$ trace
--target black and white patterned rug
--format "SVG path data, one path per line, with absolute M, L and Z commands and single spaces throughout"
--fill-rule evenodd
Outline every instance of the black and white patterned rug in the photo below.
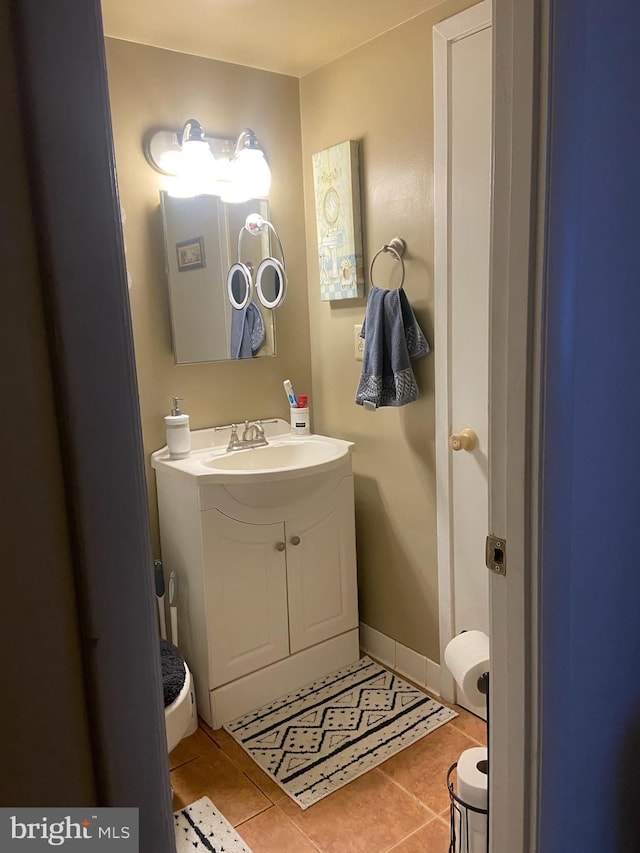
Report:
M 174 814 L 176 846 L 177 853 L 240 853 L 252 853 L 231 825 L 215 808 L 209 798 L 204 797 Z
M 455 713 L 365 656 L 356 663 L 225 725 L 225 729 L 298 805 L 304 809 L 371 769 L 455 717 Z

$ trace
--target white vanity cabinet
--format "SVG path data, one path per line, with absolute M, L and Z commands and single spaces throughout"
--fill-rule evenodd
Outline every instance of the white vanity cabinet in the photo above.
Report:
M 205 596 L 209 637 L 209 687 L 217 687 L 281 659 L 289 655 L 288 609 L 287 602 L 287 571 L 285 550 L 277 550 L 283 539 L 283 524 L 260 525 L 237 521 L 213 509 L 202 513 L 204 546 Z
M 210 630 L 210 684 L 216 687 L 358 626 L 352 475 L 342 478 L 326 501 L 312 501 L 304 510 L 274 525 L 234 520 L 216 508 L 203 512 L 206 605 Z
M 290 651 L 297 652 L 358 626 L 353 479 L 351 475 L 343 478 L 328 500 L 296 515 L 293 519 L 285 524 L 287 563 Z
M 179 593 L 179 643 L 194 677 L 200 715 L 214 728 L 358 659 L 359 653 L 353 479 L 349 454 L 340 464 L 319 473 L 268 483 L 208 483 L 184 476 L 179 470 L 156 466 L 162 551 L 165 572 L 176 571 Z

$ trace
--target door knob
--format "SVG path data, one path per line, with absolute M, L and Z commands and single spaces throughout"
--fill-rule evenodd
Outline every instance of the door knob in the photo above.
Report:
M 458 433 L 452 434 L 449 438 L 449 446 L 452 450 L 457 451 L 463 450 L 472 451 L 476 449 L 478 445 L 478 438 L 476 433 L 470 428 L 464 428 Z
M 293 546 L 296 546 L 300 544 L 301 540 L 299 536 L 293 536 L 290 541 Z
M 281 541 L 282 542 L 278 542 L 275 546 L 275 549 L 280 552 L 284 551 L 286 548 L 286 543 Z

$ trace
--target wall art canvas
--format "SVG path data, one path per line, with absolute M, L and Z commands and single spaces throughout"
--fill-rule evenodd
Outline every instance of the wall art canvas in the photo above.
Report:
M 359 178 L 358 141 L 349 140 L 331 147 L 313 155 L 313 167 L 321 296 L 322 301 L 358 298 L 364 297 L 364 285 Z

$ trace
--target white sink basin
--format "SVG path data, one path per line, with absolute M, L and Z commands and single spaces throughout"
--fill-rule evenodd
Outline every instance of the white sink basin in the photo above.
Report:
M 212 429 L 201 430 L 192 432 L 192 451 L 188 459 L 170 460 L 166 447 L 152 454 L 152 464 L 154 468 L 170 469 L 176 472 L 196 477 L 200 483 L 248 484 L 301 477 L 317 474 L 343 464 L 353 449 L 354 443 L 321 435 L 312 435 L 307 437 L 291 436 L 287 422 L 279 420 L 274 424 L 265 425 L 265 433 L 269 443 L 265 446 L 226 452 L 229 433 Z
M 318 437 L 292 439 L 288 441 L 284 440 L 261 447 L 223 453 L 219 452 L 207 459 L 203 459 L 202 463 L 211 469 L 232 472 L 272 472 L 296 469 L 307 469 L 317 467 L 347 455 L 348 449 L 343 448 L 335 441 Z

